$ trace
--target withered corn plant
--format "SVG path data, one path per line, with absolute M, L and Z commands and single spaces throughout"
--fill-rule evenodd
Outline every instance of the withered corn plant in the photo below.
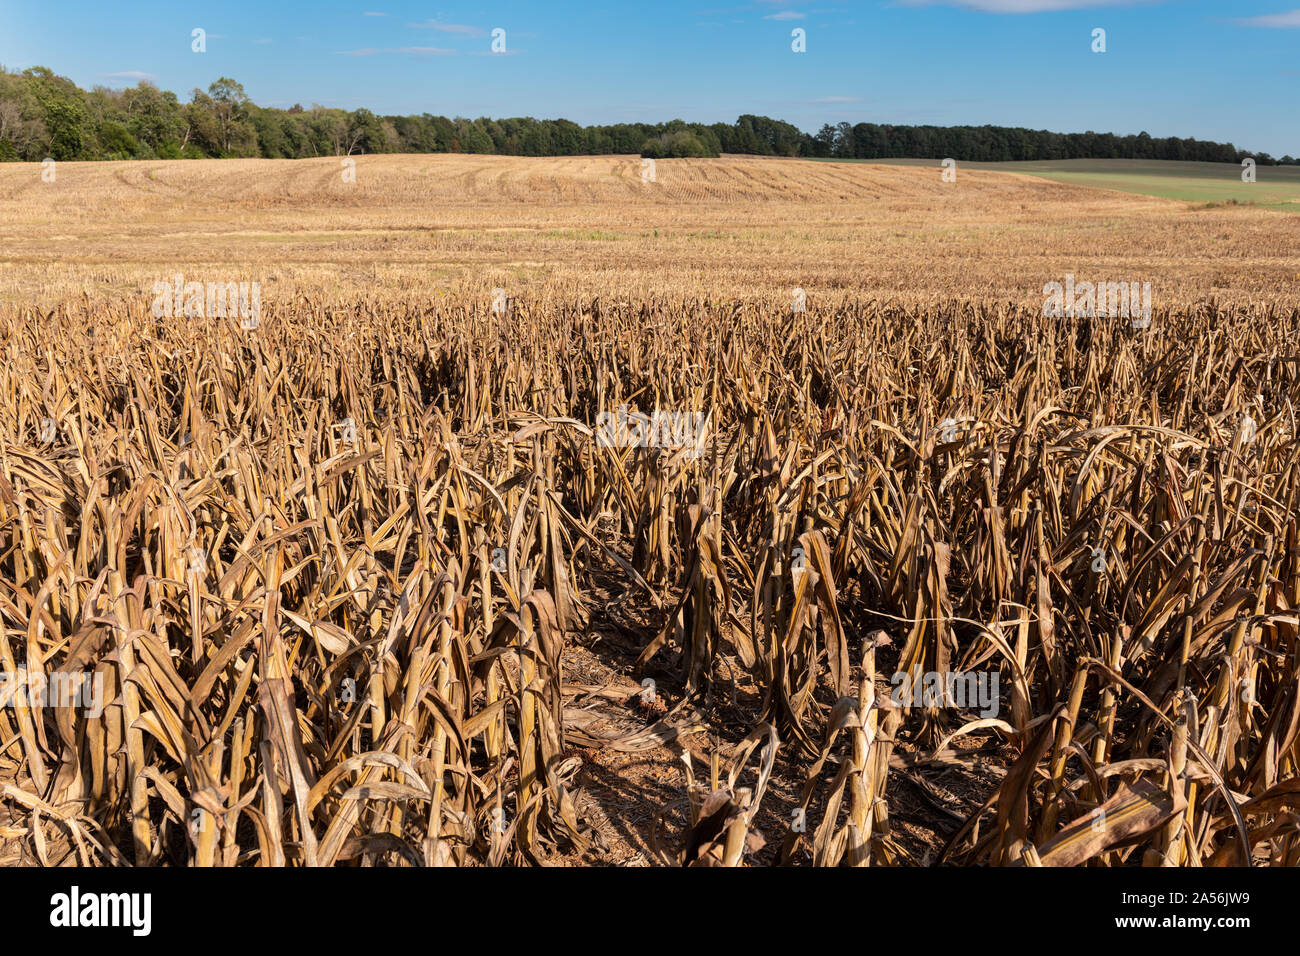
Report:
M 229 319 L 154 319 L 142 303 L 71 301 L 50 313 L 11 307 L 0 313 L 0 666 L 0 856 L 41 865 L 443 865 L 583 862 L 594 835 L 579 798 L 588 754 L 678 747 L 684 824 L 659 859 L 677 865 L 900 865 L 919 861 L 890 818 L 909 778 L 998 758 L 945 813 L 958 821 L 927 849 L 934 864 L 1161 866 L 1300 863 L 1300 611 L 1299 311 L 1229 312 L 1194 302 L 1157 314 L 1148 330 L 1105 319 L 1062 320 L 998 303 L 853 301 L 797 314 L 778 301 L 581 301 L 559 288 L 496 312 L 472 296 L 424 303 L 397 295 L 269 300 L 256 330 Z M 628 675 L 653 675 L 667 706 L 643 731 L 616 739 L 578 722 L 564 668 L 574 644 L 616 626 L 638 638 Z M 999 677 L 992 708 L 898 699 L 896 685 L 974 671 Z M 609 441 L 602 424 L 615 409 L 696 416 L 703 432 L 690 442 L 653 428 Z M 688 749 L 704 730 L 714 741 L 707 780 L 696 780 Z M 78 707 L 34 688 L 101 688 Z

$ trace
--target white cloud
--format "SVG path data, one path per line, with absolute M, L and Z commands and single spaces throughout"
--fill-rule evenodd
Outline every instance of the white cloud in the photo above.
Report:
M 807 19 L 805 14 L 792 11 L 785 11 L 778 13 L 764 16 L 763 19 L 780 21 L 787 20 Z
M 341 55 L 359 57 L 394 54 L 402 54 L 420 56 L 452 56 L 457 55 L 457 51 L 450 49 L 416 46 L 395 48 L 363 48 L 345 51 L 334 51 L 334 55 Z
M 147 72 L 137 71 L 123 71 L 110 73 L 101 74 L 102 77 L 108 79 L 124 79 L 140 81 L 146 80 L 153 81 L 157 79 L 156 75 Z
M 443 32 L 473 37 L 481 37 L 486 35 L 486 31 L 481 28 L 468 25 L 442 23 L 432 20 L 410 25 L 414 28 L 430 29 Z
M 930 6 L 939 5 L 956 6 L 988 13 L 1009 14 L 1022 14 L 1117 6 L 1133 6 L 1145 2 L 1159 2 L 1159 0 L 900 0 L 906 6 Z
M 1288 12 L 1263 15 L 1247 18 L 1239 18 L 1236 22 L 1248 26 L 1270 28 L 1300 28 L 1300 8 Z
M 386 17 L 389 15 L 384 12 L 368 11 L 363 13 L 363 16 L 370 17 Z

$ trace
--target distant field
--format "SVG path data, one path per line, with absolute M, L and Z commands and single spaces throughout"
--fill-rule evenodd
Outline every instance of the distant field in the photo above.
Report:
M 68 294 L 143 296 L 160 277 L 239 274 L 262 280 L 266 300 L 292 301 L 295 292 L 402 289 L 421 295 L 502 287 L 522 296 L 546 288 L 625 299 L 659 296 L 765 297 L 784 302 L 796 286 L 824 304 L 832 297 L 906 298 L 963 297 L 1041 305 L 1043 283 L 1066 274 L 1128 276 L 1153 282 L 1165 304 L 1230 298 L 1254 305 L 1293 301 L 1300 219 L 1260 208 L 1185 202 L 1052 181 L 1040 174 L 1054 164 L 1026 164 L 1033 176 L 1007 174 L 1016 164 L 961 168 L 956 184 L 944 184 L 933 161 L 887 166 L 741 157 L 659 160 L 655 183 L 642 182 L 638 156 L 534 158 L 449 155 L 360 156 L 354 185 L 342 183 L 337 159 L 63 163 L 54 183 L 43 182 L 38 164 L 0 163 L 0 302 L 60 301 Z M 1255 195 L 1266 196 L 1276 169 L 1261 169 Z
M 1102 159 L 1031 162 L 959 163 L 959 169 L 1010 172 L 1032 175 L 1063 183 L 1196 202 L 1217 203 L 1233 201 L 1300 212 L 1300 166 L 1257 167 L 1257 182 L 1250 184 L 1241 182 L 1241 167 L 1230 164 L 1144 160 L 1106 160 Z M 939 166 L 938 160 L 895 159 L 850 161 L 890 165 Z

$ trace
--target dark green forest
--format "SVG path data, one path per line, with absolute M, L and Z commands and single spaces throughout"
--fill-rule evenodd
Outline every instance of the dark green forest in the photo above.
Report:
M 430 115 L 384 116 L 363 108 L 351 112 L 317 105 L 284 109 L 260 107 L 249 99 L 240 83 L 225 77 L 191 93 L 187 101 L 146 81 L 127 89 L 94 88 L 87 91 L 43 66 L 12 73 L 0 66 L 0 161 L 163 159 L 219 157 L 301 158 L 372 153 L 488 153 L 530 156 L 634 154 L 650 157 L 712 157 L 725 153 L 847 159 L 948 158 L 970 162 L 1099 158 L 1148 159 L 1237 163 L 1251 155 L 1259 165 L 1296 164 L 1296 158 L 1246 152 L 1226 144 L 1187 139 L 1101 133 L 1065 133 L 992 126 L 936 127 L 838 123 L 811 135 L 784 121 L 744 114 L 731 124 L 671 122 L 582 126 L 565 119 L 447 117 Z

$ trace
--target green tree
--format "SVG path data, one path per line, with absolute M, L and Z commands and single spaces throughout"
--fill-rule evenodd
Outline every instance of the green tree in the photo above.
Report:
M 46 141 L 44 145 L 50 156 L 57 160 L 92 158 L 95 136 L 84 93 L 71 80 L 56 75 L 46 67 L 33 67 L 22 72 L 29 82 L 27 87 L 32 96 L 43 123 Z
M 206 97 L 195 90 L 195 102 L 211 116 L 211 127 L 215 148 L 220 156 L 252 155 L 256 148 L 256 132 L 249 118 L 249 100 L 241 84 L 228 77 L 222 77 L 209 85 Z
M 389 131 L 381 120 L 369 110 L 362 108 L 349 115 L 348 119 L 346 153 L 350 155 L 355 152 L 364 153 L 381 153 L 391 151 L 392 145 Z

